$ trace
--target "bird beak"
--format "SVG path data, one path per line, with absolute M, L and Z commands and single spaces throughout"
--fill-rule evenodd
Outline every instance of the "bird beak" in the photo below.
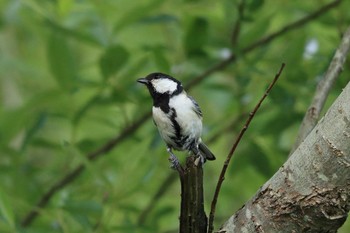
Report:
M 148 80 L 144 78 L 141 78 L 136 81 L 143 84 L 147 84 L 150 82 Z

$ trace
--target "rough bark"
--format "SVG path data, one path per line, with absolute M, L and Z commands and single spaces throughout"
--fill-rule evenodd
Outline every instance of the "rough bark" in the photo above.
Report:
M 202 167 L 200 163 L 197 167 L 194 162 L 196 158 L 193 156 L 189 156 L 186 160 L 186 165 L 184 169 L 183 174 L 180 174 L 181 188 L 181 202 L 180 225 L 180 233 L 202 233 L 207 231 L 207 218 L 204 209 L 203 186 L 203 171 Z
M 284 164 L 268 182 L 263 185 L 253 198 L 249 201 L 226 222 L 218 232 L 270 232 L 335 232 L 345 221 L 350 208 L 350 86 L 350 82 L 324 116 L 301 144 Z

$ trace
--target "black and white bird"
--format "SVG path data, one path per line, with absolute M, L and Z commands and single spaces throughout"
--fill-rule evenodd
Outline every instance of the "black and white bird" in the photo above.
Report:
M 181 82 L 170 76 L 162 73 L 152 73 L 143 78 L 138 79 L 137 82 L 146 85 L 153 99 L 153 106 L 152 110 L 154 123 L 157 127 L 161 137 L 165 142 L 167 146 L 167 150 L 170 155 L 169 159 L 172 163 L 172 167 L 176 168 L 179 164 L 179 162 L 175 155 L 173 154 L 172 149 L 183 151 L 187 151 L 197 156 L 203 164 L 207 160 L 215 160 L 215 156 L 201 140 L 202 126 L 202 113 L 200 107 L 193 98 L 186 93 L 182 86 Z

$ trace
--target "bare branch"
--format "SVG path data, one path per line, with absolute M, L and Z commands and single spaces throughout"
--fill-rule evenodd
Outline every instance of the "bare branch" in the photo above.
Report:
M 333 84 L 343 70 L 343 66 L 349 53 L 350 47 L 350 26 L 346 31 L 338 48 L 326 73 L 318 85 L 315 94 L 311 103 L 304 117 L 300 127 L 296 141 L 290 153 L 291 155 L 300 144 L 307 136 L 315 126 L 328 96 Z
M 246 122 L 241 130 L 230 151 L 225 161 L 221 172 L 219 178 L 215 191 L 211 206 L 211 211 L 209 216 L 208 233 L 212 233 L 213 231 L 213 223 L 215 215 L 216 204 L 217 202 L 218 196 L 220 192 L 223 181 L 224 181 L 226 172 L 230 161 L 238 145 L 256 113 L 264 100 L 267 96 L 277 81 L 281 74 L 284 68 L 285 64 L 283 63 L 279 71 L 275 76 L 275 77 L 269 86 L 266 91 L 257 104 L 254 109 L 250 114 Z

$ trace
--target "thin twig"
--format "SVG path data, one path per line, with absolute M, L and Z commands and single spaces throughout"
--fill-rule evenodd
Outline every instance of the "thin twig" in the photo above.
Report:
M 296 141 L 291 150 L 290 156 L 312 130 L 315 127 L 330 91 L 334 83 L 339 76 L 343 69 L 343 66 L 349 53 L 350 49 L 350 27 L 348 27 L 337 50 L 325 75 L 320 81 L 317 86 L 317 88 L 312 101 L 304 117 L 300 127 Z
M 214 219 L 217 200 L 220 192 L 223 181 L 224 181 L 226 172 L 230 161 L 238 145 L 256 113 L 259 108 L 264 100 L 267 96 L 280 76 L 285 66 L 283 62 L 279 71 L 275 76 L 275 77 L 257 104 L 254 109 L 250 114 L 233 145 L 225 161 L 221 172 L 219 178 L 211 205 L 211 209 L 209 217 L 208 228 L 208 233 L 212 233 L 213 231 L 213 223 Z
M 45 207 L 54 194 L 73 181 L 79 176 L 84 169 L 85 165 L 81 164 L 64 176 L 50 187 L 49 190 L 44 193 L 37 203 L 24 217 L 21 222 L 21 227 L 28 227 L 38 215 L 38 209 Z M 280 30 L 266 37 L 259 40 L 242 50 L 241 54 L 243 55 L 252 51 L 256 48 L 264 45 L 290 31 L 302 26 L 323 14 L 340 3 L 342 0 L 336 0 L 322 7 L 318 10 L 302 19 L 285 26 Z M 86 156 L 91 160 L 97 159 L 115 147 L 121 142 L 138 129 L 146 120 L 150 118 L 151 114 L 150 111 L 142 116 L 129 127 L 119 133 L 117 137 L 109 141 L 98 149 Z M 211 67 L 201 74 L 191 80 L 186 87 L 187 91 L 202 82 L 208 76 L 216 71 L 223 69 L 236 60 L 236 55 L 233 54 L 226 59 Z
M 236 48 L 238 44 L 238 40 L 241 29 L 241 25 L 243 17 L 245 4 L 246 1 L 245 0 L 241 0 L 238 4 L 237 10 L 238 12 L 238 17 L 233 28 L 231 38 L 231 44 L 233 48 Z

